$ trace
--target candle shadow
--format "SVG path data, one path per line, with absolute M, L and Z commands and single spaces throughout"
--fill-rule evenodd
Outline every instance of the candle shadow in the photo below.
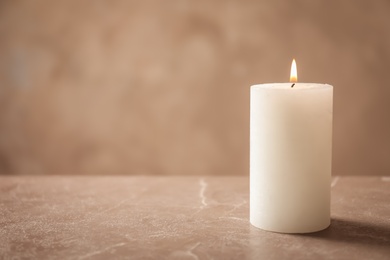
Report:
M 390 244 L 390 225 L 385 223 L 369 223 L 333 218 L 330 226 L 326 229 L 315 233 L 301 234 L 304 236 L 320 239 L 322 239 L 347 243 L 382 246 L 388 247 Z

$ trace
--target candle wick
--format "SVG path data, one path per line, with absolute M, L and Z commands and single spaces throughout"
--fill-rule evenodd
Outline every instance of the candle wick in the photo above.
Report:
M 293 83 L 291 87 L 292 89 L 294 87 L 295 83 Z

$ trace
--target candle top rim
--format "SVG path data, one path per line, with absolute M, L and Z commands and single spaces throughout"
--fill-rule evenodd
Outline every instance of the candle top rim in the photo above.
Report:
M 262 89 L 283 90 L 307 90 L 324 89 L 328 89 L 333 88 L 333 86 L 325 83 L 308 83 L 295 82 L 291 83 L 270 83 L 256 84 L 251 86 L 251 88 Z M 293 88 L 291 88 L 292 84 L 295 84 Z

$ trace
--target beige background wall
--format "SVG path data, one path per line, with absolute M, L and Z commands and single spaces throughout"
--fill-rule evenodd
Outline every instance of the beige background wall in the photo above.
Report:
M 335 85 L 334 102 L 334 134 L 333 175 L 390 174 L 390 2 L 385 0 L 333 1 L 219 1 L 215 0 L 115 1 L 4 1 L 0 1 L 0 172 L 6 174 L 136 174 L 187 175 L 192 174 L 247 175 L 249 155 L 249 86 L 256 83 L 288 81 L 291 59 L 296 57 L 300 81 L 329 83 Z

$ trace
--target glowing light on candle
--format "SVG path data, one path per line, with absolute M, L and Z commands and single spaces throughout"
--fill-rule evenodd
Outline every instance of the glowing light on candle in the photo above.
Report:
M 293 59 L 291 67 L 290 78 L 290 82 L 297 82 L 298 78 L 297 73 L 297 68 L 295 59 Z

